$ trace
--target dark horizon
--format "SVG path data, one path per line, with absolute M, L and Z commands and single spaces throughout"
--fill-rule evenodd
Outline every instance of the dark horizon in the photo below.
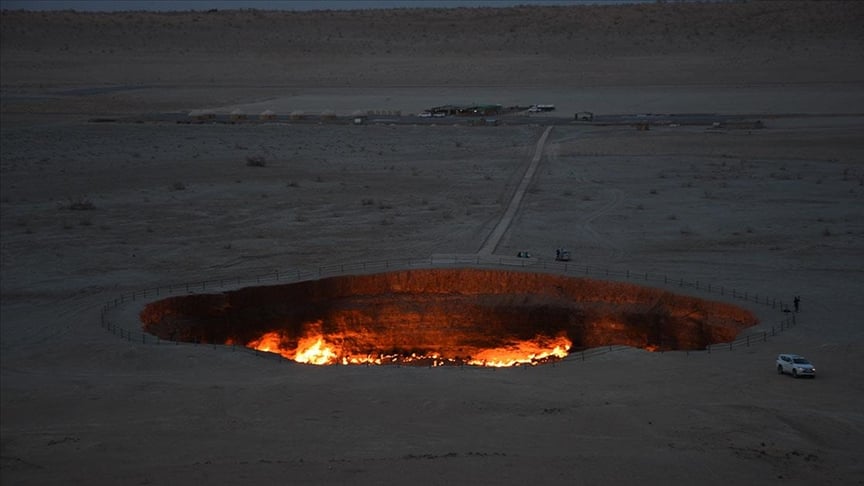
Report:
M 552 6 L 653 3 L 657 0 L 290 0 L 147 0 L 101 1 L 97 0 L 0 0 L 0 10 L 56 11 L 71 10 L 85 12 L 145 11 L 191 11 L 224 10 L 284 10 L 293 11 L 382 9 L 397 8 L 444 8 L 542 6 Z

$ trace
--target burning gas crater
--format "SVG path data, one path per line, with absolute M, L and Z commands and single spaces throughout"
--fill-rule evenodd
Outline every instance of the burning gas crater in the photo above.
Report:
M 139 315 L 145 330 L 167 340 L 239 345 L 279 354 L 297 362 L 322 365 L 347 364 L 385 364 L 509 366 L 533 365 L 563 358 L 574 350 L 610 345 L 627 345 L 650 350 L 697 350 L 711 343 L 731 341 L 741 330 L 758 322 L 749 311 L 724 303 L 709 301 L 630 284 L 525 272 L 470 269 L 423 269 L 357 276 L 346 276 L 280 285 L 252 287 L 216 294 L 200 294 L 168 298 L 148 304 Z

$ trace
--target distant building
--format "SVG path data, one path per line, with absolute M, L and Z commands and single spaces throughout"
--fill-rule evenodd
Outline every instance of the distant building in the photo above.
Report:
M 446 105 L 430 108 L 425 111 L 431 113 L 433 117 L 434 115 L 442 116 L 454 115 L 463 116 L 487 116 L 500 114 L 502 110 L 502 105 L 494 104 L 472 104 L 470 105 Z
M 538 105 L 533 105 L 529 108 L 528 112 L 550 112 L 555 110 L 555 105 L 551 104 L 536 104 Z
M 277 119 L 277 115 L 272 111 L 268 109 L 268 110 L 263 111 L 259 116 L 260 121 L 261 120 L 268 121 L 272 121 Z
M 214 112 L 206 111 L 202 111 L 200 112 L 194 112 L 190 113 L 190 117 L 192 117 L 194 121 L 202 123 L 205 122 L 216 121 L 216 115 Z

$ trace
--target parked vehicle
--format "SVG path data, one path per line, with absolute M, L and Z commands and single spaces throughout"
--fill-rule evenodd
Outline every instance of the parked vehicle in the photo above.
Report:
M 776 364 L 777 370 L 779 374 L 787 373 L 797 378 L 800 377 L 815 377 L 816 370 L 812 363 L 802 356 L 795 354 L 781 354 L 777 356 Z

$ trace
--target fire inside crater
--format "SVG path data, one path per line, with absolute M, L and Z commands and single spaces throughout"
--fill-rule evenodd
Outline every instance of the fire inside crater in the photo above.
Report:
M 664 290 L 625 283 L 529 272 L 477 269 L 419 269 L 367 275 L 342 276 L 280 285 L 249 287 L 225 292 L 172 297 L 147 304 L 140 315 L 144 330 L 167 340 L 239 345 L 279 354 L 297 362 L 315 364 L 388 364 L 509 366 L 541 363 L 562 358 L 575 350 L 611 345 L 626 345 L 651 350 L 699 350 L 712 343 L 732 341 L 741 330 L 758 322 L 751 312 L 729 304 L 675 294 Z

